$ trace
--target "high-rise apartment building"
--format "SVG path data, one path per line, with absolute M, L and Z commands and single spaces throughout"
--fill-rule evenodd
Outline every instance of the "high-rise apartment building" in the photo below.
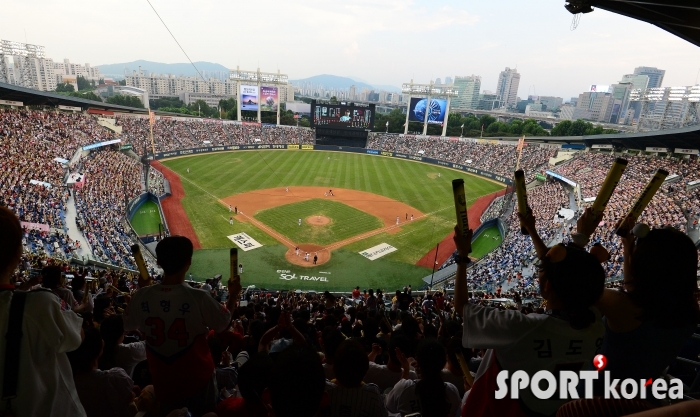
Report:
M 649 76 L 645 75 L 637 74 L 625 74 L 621 79 L 620 83 L 630 83 L 633 85 L 633 89 L 644 90 L 647 88 L 652 88 L 649 85 L 650 80 Z
M 37 90 L 46 91 L 52 91 L 56 89 L 56 80 L 53 60 L 45 58 L 44 46 L 34 45 L 17 42 L 2 40 L 0 43 L 0 82 L 3 82 Z
M 504 107 L 509 108 L 515 107 L 517 100 L 517 96 L 520 79 L 520 75 L 516 69 L 507 68 L 499 74 L 498 84 L 497 86 L 496 93 Z
M 649 77 L 649 80 L 647 88 L 658 88 L 662 87 L 663 79 L 666 71 L 653 67 L 638 67 L 634 69 L 633 75 L 645 75 Z
M 63 76 L 71 76 L 74 78 L 81 76 L 89 80 L 98 81 L 101 77 L 99 68 L 95 67 L 91 67 L 89 63 L 83 65 L 71 63 L 68 59 L 64 59 L 63 62 L 54 62 L 54 70 L 57 80 Z
M 466 109 L 477 109 L 479 105 L 479 95 L 481 87 L 481 76 L 470 75 L 472 76 L 455 76 L 454 85 L 459 95 L 451 100 L 451 106 L 455 108 Z
M 590 112 L 590 120 L 607 123 L 610 122 L 615 102 L 613 95 L 614 94 L 601 92 L 592 92 L 588 91 L 579 95 L 579 97 L 576 108 L 581 110 Z
M 448 76 L 445 79 L 445 83 L 446 85 L 450 85 L 454 82 L 453 81 L 452 77 Z

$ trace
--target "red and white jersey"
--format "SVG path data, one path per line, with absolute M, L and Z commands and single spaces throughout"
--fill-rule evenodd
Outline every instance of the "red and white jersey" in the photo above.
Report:
M 517 370 L 524 370 L 531 378 L 537 371 L 547 370 L 556 375 L 562 370 L 580 371 L 588 366 L 602 345 L 604 328 L 599 312 L 592 308 L 596 315 L 596 321 L 586 329 L 578 330 L 572 328 L 568 321 L 548 315 L 538 314 L 526 315 L 514 310 L 502 310 L 468 303 L 464 308 L 464 323 L 463 346 L 469 348 L 488 349 L 477 373 L 475 383 L 467 398 L 465 409 L 483 416 L 498 415 L 512 415 L 513 400 L 495 400 L 495 377 L 500 370 L 507 370 L 511 374 Z M 531 410 L 544 415 L 553 415 L 565 400 L 542 400 L 535 398 L 530 389 L 520 390 L 520 401 Z
M 227 329 L 230 323 L 231 313 L 214 299 L 206 291 L 192 288 L 184 284 L 164 285 L 160 284 L 142 288 L 133 295 L 124 316 L 126 330 L 139 330 L 143 332 L 146 340 L 148 362 L 157 396 L 166 400 L 192 396 L 205 388 L 213 376 L 214 366 L 206 340 L 209 329 L 219 332 Z

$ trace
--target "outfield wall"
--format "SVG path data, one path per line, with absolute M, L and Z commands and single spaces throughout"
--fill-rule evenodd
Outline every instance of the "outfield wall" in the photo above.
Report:
M 507 185 L 512 185 L 511 179 L 482 169 L 426 157 L 419 155 L 412 155 L 401 153 L 375 150 L 371 149 L 324 145 L 273 144 L 257 144 L 253 145 L 235 145 L 193 148 L 167 152 L 158 152 L 153 155 L 148 156 L 148 160 L 157 160 L 175 157 L 222 152 L 245 150 L 268 150 L 272 149 L 281 150 L 310 150 L 333 151 L 374 155 L 416 161 L 463 171 Z

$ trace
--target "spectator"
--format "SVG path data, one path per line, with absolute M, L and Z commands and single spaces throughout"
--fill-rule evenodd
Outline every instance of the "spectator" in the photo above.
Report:
M 446 354 L 444 348 L 435 340 L 426 339 L 419 345 L 416 358 L 420 371 L 420 380 L 405 378 L 398 382 L 386 397 L 385 402 L 387 410 L 394 416 L 405 416 L 413 413 L 420 412 L 421 416 L 430 417 L 454 417 L 459 415 L 461 401 L 458 390 L 453 384 L 442 381 L 441 372 L 446 362 Z M 401 362 L 407 366 L 409 361 L 401 354 Z
M 601 351 L 608 359 L 606 370 L 611 373 L 611 378 L 631 378 L 635 380 L 660 377 L 695 331 L 698 323 L 697 283 L 698 253 L 691 239 L 686 235 L 672 228 L 653 229 L 645 235 L 642 230 L 636 238 L 631 232 L 622 239 L 625 270 L 623 284 L 624 291 L 606 289 L 597 305 L 604 317 L 605 335 Z M 597 393 L 601 393 L 602 385 L 596 383 Z
M 8 351 L 8 338 L 4 336 L 0 338 L 0 351 L 4 355 L 1 359 L 0 374 L 4 374 L 10 364 L 16 364 L 17 380 L 16 398 L 9 401 L 3 401 L 2 410 L 10 412 L 19 417 L 30 416 L 85 416 L 85 411 L 79 400 L 71 374 L 70 364 L 65 353 L 76 349 L 81 345 L 81 319 L 72 311 L 63 311 L 58 297 L 49 291 L 42 290 L 27 293 L 22 316 L 21 338 L 19 344 L 19 351 L 13 354 Z M 22 230 L 18 219 L 7 207 L 0 207 L 0 304 L 0 335 L 7 335 L 8 331 L 11 305 L 15 296 L 15 287 L 10 281 L 12 273 L 19 263 L 21 255 Z M 5 378 L 0 378 L 0 391 L 4 390 Z
M 520 401 L 509 399 L 496 400 L 493 396 L 496 374 L 502 370 L 510 371 L 523 370 L 531 376 L 541 370 L 556 371 L 560 365 L 574 362 L 583 365 L 593 359 L 603 336 L 604 328 L 599 316 L 589 308 L 599 299 L 603 292 L 605 273 L 598 260 L 582 248 L 575 246 L 556 245 L 542 256 L 539 271 L 540 292 L 547 303 L 548 314 L 525 314 L 512 310 L 500 310 L 468 303 L 469 296 L 466 287 L 466 262 L 461 260 L 458 264 L 455 292 L 455 303 L 458 310 L 463 311 L 464 326 L 463 345 L 469 348 L 488 349 L 480 366 L 473 386 L 467 396 L 464 410 L 478 414 L 513 415 L 526 415 L 529 411 L 552 416 L 564 400 L 539 400 L 529 391 L 520 391 Z M 456 227 L 454 239 L 462 260 L 471 252 L 471 231 L 464 237 Z M 534 215 L 528 214 L 523 222 L 540 254 L 542 243 L 535 227 Z
M 389 357 L 389 362 L 385 365 L 379 365 L 373 362 L 370 362 L 368 370 L 365 375 L 364 380 L 365 383 L 377 385 L 382 393 L 391 388 L 401 379 L 403 374 L 406 373 L 408 378 L 415 379 L 417 378 L 415 371 L 405 367 L 399 360 L 397 353 L 399 351 L 409 355 L 413 352 L 411 339 L 401 334 L 392 334 L 388 349 Z
M 336 378 L 332 382 L 328 390 L 329 394 L 329 409 L 331 416 L 338 416 L 357 417 L 386 416 L 387 412 L 382 401 L 381 395 L 377 386 L 373 384 L 364 384 L 363 379 L 369 367 L 369 361 L 364 349 L 361 344 L 353 340 L 346 340 L 339 346 L 334 358 L 333 367 Z
M 315 417 L 325 405 L 328 396 L 324 393 L 325 385 L 325 377 L 318 354 L 309 348 L 298 345 L 291 345 L 279 353 L 275 360 L 274 368 L 269 383 L 269 390 L 263 394 L 263 400 L 273 409 L 275 417 Z
M 85 337 L 79 348 L 68 355 L 73 373 L 73 377 L 79 397 L 88 417 L 129 417 L 133 415 L 135 410 L 133 403 L 134 399 L 133 382 L 122 368 L 115 368 L 105 371 L 98 369 L 98 362 L 103 350 L 104 343 L 97 328 L 88 327 L 85 331 Z
M 102 370 L 108 370 L 116 367 L 124 370 L 132 378 L 134 368 L 137 364 L 147 359 L 146 350 L 146 342 L 142 341 L 126 344 L 123 343 L 125 334 L 124 329 L 124 320 L 122 315 L 115 314 L 104 319 L 100 327 L 100 332 L 104 345 L 103 353 L 100 358 L 99 367 Z
M 227 309 L 215 301 L 207 292 L 189 287 L 184 283 L 185 275 L 190 266 L 193 250 L 191 240 L 181 236 L 171 236 L 160 241 L 156 248 L 157 259 L 164 272 L 162 283 L 141 289 L 134 294 L 125 315 L 125 330 L 140 330 L 146 333 L 147 355 L 157 401 L 161 403 L 162 411 L 185 407 L 198 414 L 213 410 L 217 397 L 214 366 L 206 341 L 208 327 L 219 333 L 229 327 L 231 315 Z M 229 308 L 233 305 L 241 290 L 239 278 L 229 280 Z
M 241 366 L 238 376 L 238 385 L 241 397 L 231 396 L 225 399 L 216 406 L 216 413 L 218 417 L 255 417 L 267 415 L 268 411 L 265 404 L 262 400 L 265 392 L 268 388 L 273 370 L 273 363 L 268 355 L 263 354 L 253 356 L 251 359 Z M 227 390 L 224 395 L 231 395 Z

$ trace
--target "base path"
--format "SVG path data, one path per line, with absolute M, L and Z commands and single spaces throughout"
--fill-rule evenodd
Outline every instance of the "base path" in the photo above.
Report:
M 175 173 L 157 161 L 151 161 L 151 166 L 163 173 L 164 177 L 169 181 L 171 190 L 171 196 L 162 200 L 161 205 L 165 216 L 167 220 L 167 225 L 171 235 L 179 235 L 187 237 L 192 241 L 194 249 L 201 249 L 201 245 L 186 213 L 180 199 L 184 198 L 185 194 L 179 175 Z
M 419 260 L 415 265 L 426 267 L 432 269 L 436 261 L 438 266 L 442 265 L 453 253 L 456 249 L 453 239 L 454 232 L 450 232 L 439 244 L 438 251 L 436 260 L 436 249 L 434 248 Z M 494 199 L 505 194 L 505 189 L 478 198 L 468 210 L 468 217 L 469 227 L 474 231 L 481 223 L 480 218 L 483 213 L 488 207 Z
M 289 248 L 285 258 L 293 264 L 301 266 L 313 266 L 313 255 L 318 252 L 317 266 L 330 260 L 331 251 L 354 242 L 383 232 L 392 233 L 399 231 L 401 226 L 405 221 L 406 214 L 414 216 L 414 221 L 427 216 L 421 212 L 404 203 L 379 195 L 361 191 L 337 188 L 333 188 L 333 196 L 323 195 L 330 190 L 326 187 L 290 187 L 288 192 L 284 187 L 253 191 L 234 195 L 221 199 L 222 204 L 238 207 L 238 220 L 250 222 Z M 297 244 L 253 217 L 258 211 L 279 206 L 317 198 L 328 199 L 342 203 L 379 218 L 384 222 L 384 227 L 337 242 L 324 247 L 311 244 Z M 320 216 L 311 216 L 305 220 L 318 227 L 330 223 L 330 219 Z M 309 251 L 309 261 L 304 261 L 304 254 Z M 296 247 L 300 247 L 300 255 L 296 256 Z M 398 226 L 396 220 L 397 216 L 400 220 Z

